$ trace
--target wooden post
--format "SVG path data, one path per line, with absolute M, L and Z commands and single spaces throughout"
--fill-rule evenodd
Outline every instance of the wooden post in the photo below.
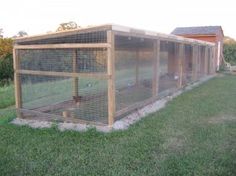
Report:
M 137 87 L 139 84 L 139 49 L 137 49 L 136 52 L 136 66 L 135 70 L 136 74 L 136 82 L 135 83 Z
M 212 74 L 213 72 L 214 65 L 213 60 L 213 51 L 211 47 L 210 49 L 210 56 L 209 61 L 210 65 L 209 66 L 209 74 Z
M 113 31 L 107 31 L 107 41 L 110 46 L 111 47 L 107 48 L 107 72 L 110 77 L 109 76 L 108 83 L 108 125 L 111 127 L 113 125 L 115 116 L 115 110 L 116 106 L 115 101 L 115 65 L 114 61 L 115 57 L 115 46 L 114 35 Z
M 20 119 L 22 116 L 22 115 L 19 111 L 21 107 L 22 109 L 22 96 L 21 85 L 20 76 L 19 78 L 20 74 L 16 71 L 20 69 L 19 61 L 18 50 L 17 51 L 14 47 L 13 52 L 13 56 L 14 72 L 14 76 L 15 92 L 15 104 L 17 112 L 17 115 Z
M 208 73 L 208 48 L 209 47 L 205 46 L 204 60 L 204 75 L 207 75 Z
M 158 91 L 159 83 L 158 85 L 159 80 L 159 76 L 160 68 L 159 70 L 160 56 L 160 40 L 156 40 L 155 42 L 154 40 L 153 49 L 153 54 L 154 58 L 153 63 L 153 73 L 152 88 L 152 96 L 155 97 L 158 95 Z
M 197 46 L 195 45 L 193 45 L 192 60 L 192 81 L 196 81 L 197 77 Z
M 184 55 L 184 44 L 182 43 L 179 44 L 178 60 L 178 64 L 179 70 L 178 68 L 179 74 L 178 72 L 179 77 L 178 82 L 178 86 L 176 87 L 181 88 L 183 84 L 183 67 L 184 57 L 183 59 Z
M 73 66 L 73 73 L 77 73 L 78 69 L 77 68 L 77 52 L 76 48 L 73 52 L 73 56 L 72 60 L 73 64 L 72 62 Z M 78 78 L 76 77 L 74 78 L 73 79 L 73 95 L 74 97 L 78 97 Z

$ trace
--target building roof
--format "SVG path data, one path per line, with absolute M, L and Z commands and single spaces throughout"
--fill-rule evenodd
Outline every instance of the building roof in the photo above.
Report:
M 171 33 L 171 34 L 178 35 L 216 35 L 220 33 L 224 34 L 223 33 L 223 31 L 221 26 L 200 26 L 196 27 L 178 27 L 174 29 Z

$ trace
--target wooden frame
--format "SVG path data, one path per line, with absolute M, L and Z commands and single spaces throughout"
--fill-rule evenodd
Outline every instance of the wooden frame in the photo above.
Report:
M 20 67 L 19 62 L 18 51 L 15 49 L 13 49 L 13 57 L 14 73 L 14 77 L 15 91 L 15 95 L 16 109 L 22 108 L 22 102 L 21 87 L 21 82 L 19 76 L 20 76 L 18 72 L 18 71 Z
M 68 43 L 66 44 L 44 44 L 40 45 L 42 44 L 36 45 L 15 45 L 14 48 L 17 49 L 69 49 L 76 48 L 74 49 L 81 48 L 107 48 L 111 47 L 110 44 L 104 43 L 82 43 L 78 44 L 72 43 Z
M 80 77 L 96 78 L 101 79 L 109 79 L 110 77 L 111 76 L 105 73 L 78 73 L 62 72 L 58 72 L 46 71 L 42 71 L 26 70 L 16 70 L 16 73 L 19 74 L 37 75 L 42 76 L 48 76 L 65 77 L 75 77 L 73 78 Z
M 108 45 L 109 43 L 111 47 L 107 49 L 107 73 L 110 77 L 108 80 L 108 124 L 110 127 L 112 126 L 114 122 L 116 109 L 115 96 L 115 67 L 114 63 L 115 57 L 115 36 L 113 32 L 111 31 L 107 31 L 107 39 Z
M 180 88 L 183 86 L 183 67 L 184 57 L 183 59 L 184 55 L 184 44 L 180 43 L 179 45 L 178 58 L 178 62 L 179 70 L 178 68 L 179 73 L 178 74 L 179 76 L 178 83 L 177 87 Z
M 154 55 L 153 66 L 153 73 L 152 88 L 152 96 L 154 97 L 158 95 L 159 79 L 159 73 L 160 69 L 159 71 L 160 55 L 160 40 L 156 40 L 155 42 L 154 40 L 153 51 Z
M 32 75 L 47 76 L 68 77 L 73 78 L 73 96 L 79 96 L 79 78 L 84 77 L 100 79 L 106 79 L 108 84 L 107 88 L 108 104 L 108 124 L 111 128 L 115 120 L 115 117 L 152 103 L 158 99 L 158 92 L 160 72 L 160 41 L 168 41 L 173 42 L 179 46 L 175 48 L 177 58 L 178 70 L 175 70 L 175 74 L 178 71 L 179 79 L 176 86 L 180 89 L 183 85 L 183 70 L 184 44 L 193 44 L 192 57 L 192 80 L 196 81 L 198 77 L 197 75 L 198 69 L 197 67 L 199 50 L 198 49 L 199 45 L 205 46 L 210 49 L 210 54 L 207 48 L 205 51 L 205 66 L 204 70 L 206 74 L 208 70 L 211 74 L 214 70 L 214 63 L 212 63 L 214 55 L 214 45 L 207 42 L 203 42 L 192 39 L 188 39 L 171 35 L 167 35 L 129 28 L 122 29 L 117 27 L 115 29 L 113 25 L 107 25 L 96 28 L 91 28 L 52 34 L 28 38 L 16 39 L 16 43 L 13 50 L 14 66 L 14 78 L 15 86 L 16 108 L 18 109 L 22 109 L 21 84 L 19 77 L 20 74 Z M 152 93 L 152 97 L 141 102 L 132 104 L 132 105 L 126 108 L 116 111 L 116 100 L 115 77 L 115 35 L 136 37 L 153 40 L 153 48 L 149 47 L 153 52 L 153 62 Z M 25 50 L 25 49 L 29 50 L 40 49 L 73 49 L 72 66 L 72 72 L 39 71 L 35 70 L 22 70 L 19 65 L 18 50 Z M 107 72 L 103 73 L 78 73 L 77 52 L 78 48 L 107 48 Z M 107 34 L 106 33 L 107 43 L 78 43 L 50 44 L 28 45 L 19 45 L 17 43 L 51 38 L 60 37 L 81 33 L 94 32 L 98 30 L 105 30 Z M 136 54 L 136 61 L 135 72 L 136 85 L 139 85 L 139 72 L 140 48 L 138 50 L 134 47 Z M 67 116 L 66 111 L 63 115 Z M 210 61 L 206 64 L 208 60 Z
M 77 67 L 77 51 L 76 48 L 73 52 L 72 64 L 73 72 L 73 73 L 77 73 L 78 72 Z M 78 97 L 79 93 L 78 95 L 78 77 L 74 77 L 73 80 L 73 95 L 74 97 Z

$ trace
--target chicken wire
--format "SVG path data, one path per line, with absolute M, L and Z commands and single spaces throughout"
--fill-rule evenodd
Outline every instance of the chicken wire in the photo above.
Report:
M 158 91 L 159 89 L 159 96 L 164 96 L 169 94 L 169 93 L 173 92 L 177 89 L 178 85 L 179 77 L 180 79 L 179 70 L 179 44 L 177 43 L 166 41 L 161 41 L 160 44 L 160 55 L 159 74 L 159 86 Z
M 28 71 L 36 71 L 35 74 L 26 73 L 20 74 L 21 89 L 22 95 L 22 112 L 24 117 L 29 118 L 46 119 L 50 120 L 57 119 L 67 121 L 76 121 L 80 120 L 87 121 L 94 121 L 100 123 L 107 123 L 107 80 L 95 76 L 101 73 L 106 74 L 107 70 L 107 48 L 83 48 L 81 49 L 39 49 L 35 50 L 27 49 L 18 50 L 19 55 L 20 69 Z M 60 72 L 90 74 L 94 74 L 94 76 L 88 77 L 82 75 L 77 77 L 65 76 L 60 75 Z M 50 75 L 51 72 L 59 74 L 57 75 Z M 45 73 L 45 70 L 47 75 L 40 75 L 40 73 Z
M 184 46 L 183 66 L 183 85 L 185 85 L 193 81 L 192 79 L 193 69 L 193 49 L 192 45 L 186 44 Z
M 34 74 L 26 73 L 20 73 L 22 107 L 20 111 L 24 118 L 32 118 L 45 120 L 58 120 L 72 122 L 93 121 L 97 123 L 108 124 L 108 83 L 107 78 L 90 77 L 82 76 L 61 75 L 56 73 L 62 73 L 101 74 L 107 75 L 107 61 L 108 57 L 107 48 L 81 48 L 79 49 L 22 49 L 18 50 L 19 63 L 20 63 L 19 69 L 27 71 L 36 71 Z M 135 36 L 115 35 L 115 48 L 114 52 L 115 66 L 115 108 L 117 116 L 116 119 L 123 117 L 124 113 L 121 115 L 118 113 L 135 105 L 140 104 L 153 98 L 160 98 L 170 94 L 180 88 L 182 80 L 182 86 L 192 82 L 214 72 L 214 56 L 213 47 L 190 44 L 184 44 L 177 42 L 161 39 L 159 49 L 157 49 L 157 40 Z M 22 45 L 74 43 L 103 43 L 107 42 L 106 30 L 88 33 L 68 35 L 61 37 L 22 42 L 18 43 Z M 48 75 L 37 75 L 37 71 L 42 72 L 47 72 Z M 161 56 L 157 64 L 157 56 Z M 54 73 L 51 76 L 50 72 Z
M 115 91 L 116 99 L 116 110 L 118 111 L 129 107 L 135 104 L 146 100 L 152 97 L 152 89 L 153 67 L 153 40 L 140 38 L 136 37 L 132 37 L 116 36 L 115 39 L 115 79 L 116 93 Z

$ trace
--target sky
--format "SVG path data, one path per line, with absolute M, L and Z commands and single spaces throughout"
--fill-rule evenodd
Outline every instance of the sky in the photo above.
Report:
M 29 35 L 42 34 L 47 32 L 56 30 L 60 23 L 65 22 L 72 21 L 76 22 L 79 26 L 85 27 L 89 25 L 95 25 L 111 23 L 159 32 L 166 33 L 170 33 L 175 27 L 198 26 L 203 26 L 222 25 L 225 35 L 236 39 L 236 1 L 234 0 L 152 0 L 72 0 L 0 0 L 0 28 L 3 28 L 3 32 L 4 37 L 10 37 L 17 34 L 18 31 L 22 30 L 26 31 Z

